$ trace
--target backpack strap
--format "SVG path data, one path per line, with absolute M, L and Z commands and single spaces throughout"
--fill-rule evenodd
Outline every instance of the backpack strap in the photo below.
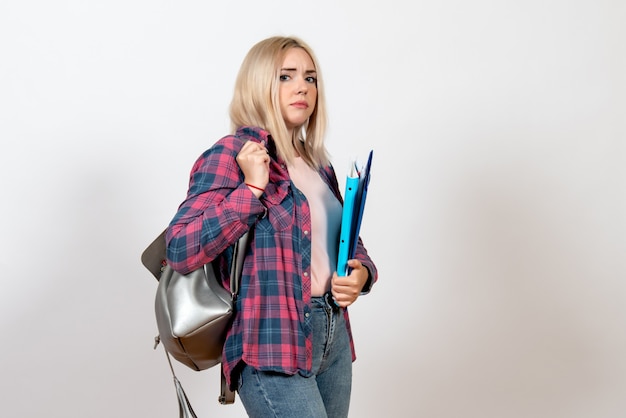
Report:
M 233 404 L 235 401 L 235 392 L 230 390 L 227 384 L 224 372 L 223 363 L 221 365 L 221 392 L 218 400 L 220 404 L 225 405 Z

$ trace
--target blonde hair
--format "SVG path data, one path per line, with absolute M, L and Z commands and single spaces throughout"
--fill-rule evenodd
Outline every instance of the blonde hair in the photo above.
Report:
M 287 163 L 292 163 L 298 153 L 312 168 L 318 168 L 329 164 L 328 153 L 324 144 L 324 137 L 326 129 L 326 111 L 323 86 L 320 68 L 311 48 L 298 38 L 276 36 L 261 41 L 254 45 L 247 54 L 241 66 L 236 80 L 233 97 L 230 107 L 230 117 L 233 133 L 242 126 L 253 126 L 261 128 L 269 132 L 275 141 L 278 153 Z M 290 137 L 280 109 L 279 98 L 279 85 L 280 69 L 286 52 L 292 48 L 301 48 L 311 57 L 317 73 L 317 101 L 313 112 L 307 122 L 293 130 L 293 135 Z

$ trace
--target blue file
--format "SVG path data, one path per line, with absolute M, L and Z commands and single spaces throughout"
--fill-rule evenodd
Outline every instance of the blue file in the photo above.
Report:
M 348 267 L 347 262 L 349 258 L 351 244 L 351 228 L 354 211 L 355 201 L 359 184 L 358 172 L 354 163 L 351 165 L 350 172 L 347 176 L 344 197 L 341 225 L 339 247 L 337 270 L 339 276 L 346 276 Z
M 342 215 L 337 270 L 339 276 L 347 276 L 349 272 L 347 261 L 355 256 L 359 235 L 370 178 L 370 171 L 373 153 L 371 149 L 365 167 L 359 172 L 355 163 L 351 164 L 350 171 L 347 176 Z

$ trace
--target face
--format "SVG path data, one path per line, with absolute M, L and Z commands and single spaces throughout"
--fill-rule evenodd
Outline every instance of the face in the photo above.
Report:
M 298 127 L 305 123 L 314 111 L 317 98 L 317 75 L 313 62 L 307 52 L 301 48 L 295 47 L 289 49 L 286 53 L 280 69 L 279 94 L 279 98 L 281 113 L 290 134 L 293 132 L 294 128 Z

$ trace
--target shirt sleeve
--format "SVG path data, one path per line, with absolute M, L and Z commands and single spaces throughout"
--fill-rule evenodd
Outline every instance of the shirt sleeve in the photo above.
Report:
M 373 285 L 378 279 L 378 274 L 377 269 L 375 265 L 369 256 L 366 250 L 360 237 L 359 238 L 355 256 L 354 258 L 358 260 L 368 269 L 369 273 L 368 280 L 361 291 L 361 295 L 369 293 Z
M 265 207 L 243 182 L 243 175 L 236 161 L 236 156 L 242 144 L 238 146 L 234 137 L 228 137 L 221 140 L 200 156 L 193 166 L 191 172 L 188 192 L 186 198 L 179 207 L 167 230 L 166 238 L 167 248 L 166 254 L 168 263 L 176 271 L 186 274 L 217 258 L 222 252 L 240 238 L 255 222 L 257 218 L 265 213 Z

